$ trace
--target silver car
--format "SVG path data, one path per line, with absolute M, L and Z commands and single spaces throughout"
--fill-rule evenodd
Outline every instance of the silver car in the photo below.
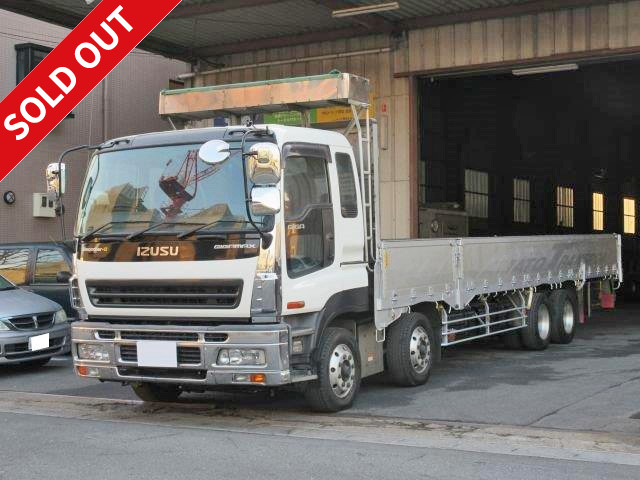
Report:
M 40 366 L 45 364 L 56 355 L 70 352 L 70 329 L 65 312 L 60 305 L 36 294 L 20 289 L 0 275 L 0 365 L 7 364 L 26 364 L 34 366 Z

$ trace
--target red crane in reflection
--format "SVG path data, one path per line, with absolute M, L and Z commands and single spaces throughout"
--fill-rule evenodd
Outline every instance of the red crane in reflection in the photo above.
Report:
M 205 169 L 199 172 L 198 169 L 198 150 L 189 150 L 178 171 L 175 175 L 166 176 L 163 174 L 159 181 L 159 185 L 163 192 L 170 198 L 171 202 L 168 206 L 160 208 L 167 218 L 172 218 L 182 213 L 182 208 L 184 204 L 192 200 L 197 195 L 198 182 L 214 174 L 220 168 L 219 164 L 209 166 Z M 193 192 L 188 191 L 188 187 L 194 186 Z M 171 159 L 167 164 L 167 170 L 172 161 Z

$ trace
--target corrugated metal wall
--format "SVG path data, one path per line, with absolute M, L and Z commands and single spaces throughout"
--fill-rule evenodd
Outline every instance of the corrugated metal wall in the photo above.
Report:
M 409 71 L 420 71 L 460 67 L 470 67 L 475 65 L 533 59 L 583 52 L 621 49 L 640 46 L 640 0 L 604 5 L 544 12 L 537 14 L 456 24 L 411 31 L 409 35 Z
M 411 235 L 411 204 L 419 198 L 411 198 L 412 182 L 417 182 L 417 161 L 411 162 L 411 145 L 419 140 L 411 137 L 412 112 L 418 100 L 410 95 L 411 81 L 407 78 L 398 78 L 398 74 L 461 67 L 472 67 L 483 64 L 550 58 L 557 55 L 591 51 L 599 53 L 631 47 L 640 46 L 640 0 L 556 11 L 522 16 L 448 25 L 411 31 L 405 40 L 398 40 L 382 35 L 249 52 L 220 58 L 221 63 L 235 69 L 198 75 L 194 80 L 193 86 L 212 85 L 325 73 L 334 69 L 368 77 L 372 83 L 378 118 L 388 129 L 382 129 L 382 144 L 388 147 L 381 152 L 381 177 L 382 235 L 386 238 L 405 238 Z M 391 51 L 336 58 L 337 54 L 390 47 Z M 334 57 L 307 61 L 303 59 L 319 56 Z M 283 62 L 277 65 L 265 66 L 260 63 Z

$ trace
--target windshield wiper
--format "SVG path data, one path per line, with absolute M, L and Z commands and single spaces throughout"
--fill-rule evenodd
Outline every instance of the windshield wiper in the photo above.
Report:
M 158 227 L 165 225 L 202 225 L 202 223 L 194 222 L 174 222 L 164 221 L 162 222 L 158 222 L 146 228 L 130 234 L 126 237 L 126 240 L 131 240 L 137 237 L 155 229 Z M 182 238 L 179 235 L 178 238 Z
M 177 235 L 177 239 L 182 239 L 214 226 L 220 223 L 240 223 L 238 222 L 246 223 L 250 223 L 245 220 L 217 220 L 207 224 L 201 224 L 197 227 Z M 223 232 L 226 233 L 235 233 L 233 232 Z M 260 222 L 261 226 L 264 223 Z
M 90 239 L 94 237 L 101 231 L 109 227 L 114 225 L 125 224 L 130 224 L 149 223 L 146 221 L 110 221 L 97 228 L 81 237 L 81 241 L 85 241 Z M 124 234 L 113 234 L 119 236 L 124 236 Z

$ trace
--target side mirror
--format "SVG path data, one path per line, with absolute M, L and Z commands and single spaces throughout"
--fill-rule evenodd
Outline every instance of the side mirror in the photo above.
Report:
M 198 158 L 208 165 L 212 165 L 224 162 L 226 160 L 230 157 L 230 145 L 226 142 L 222 140 L 212 140 L 203 144 L 198 151 Z
M 66 271 L 61 271 L 57 273 L 56 278 L 56 282 L 58 283 L 65 284 L 69 283 L 70 279 L 71 279 L 72 275 L 70 272 Z
M 281 200 L 280 191 L 276 186 L 254 186 L 251 192 L 251 213 L 254 215 L 274 215 L 280 211 Z
M 63 162 L 60 166 L 61 174 L 59 171 L 59 163 L 52 163 L 47 166 L 46 171 L 47 192 L 56 194 L 56 196 L 64 195 L 66 188 L 66 166 Z
M 280 181 L 281 173 L 281 158 L 280 151 L 277 145 L 272 143 L 257 143 L 251 146 L 248 156 L 248 165 L 249 177 L 254 184 L 259 185 L 272 185 L 276 184 Z

